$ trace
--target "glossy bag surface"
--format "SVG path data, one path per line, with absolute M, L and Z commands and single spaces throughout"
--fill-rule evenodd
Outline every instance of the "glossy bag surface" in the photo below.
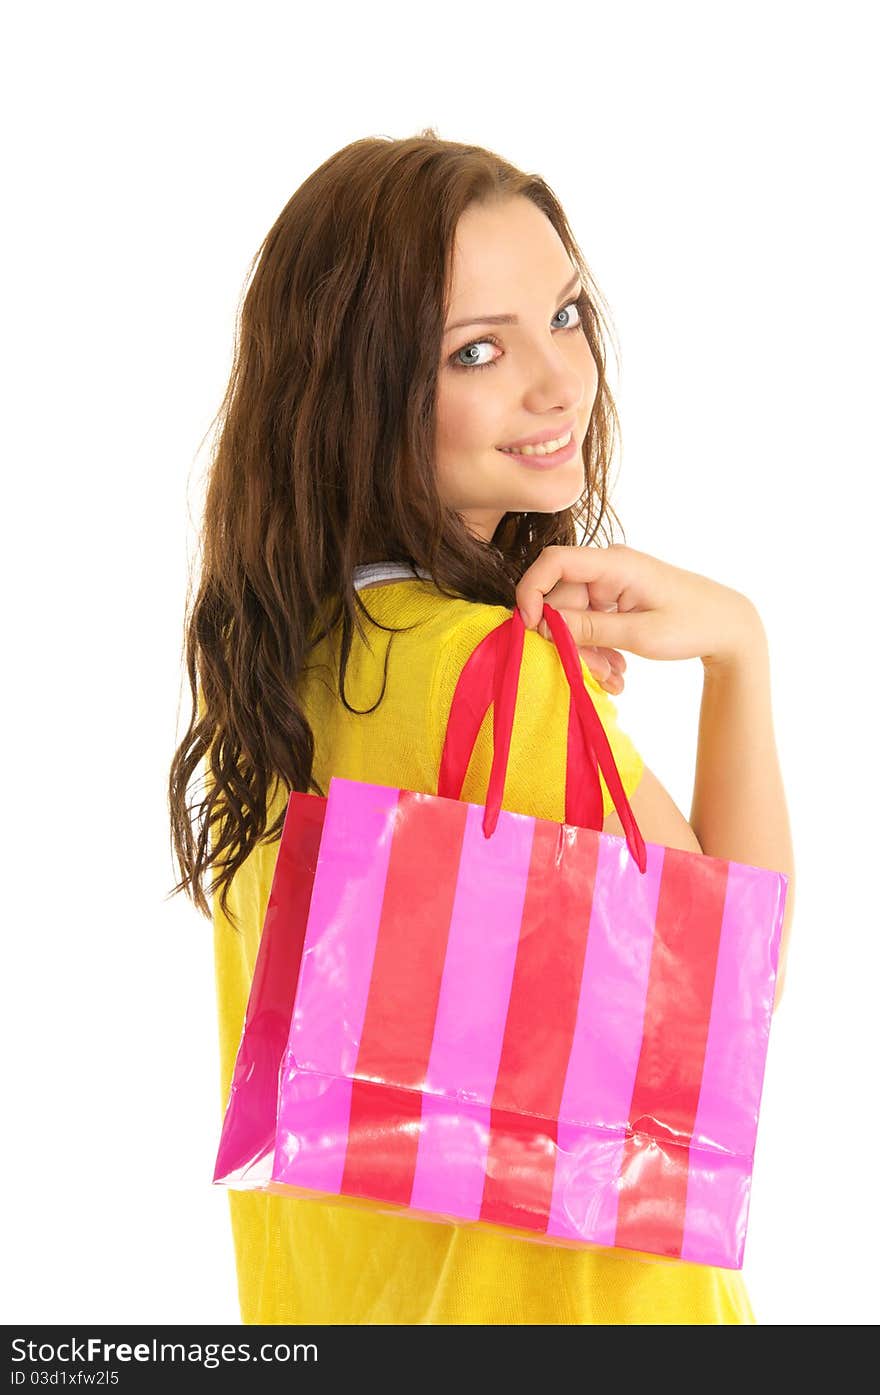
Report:
M 503 1228 L 535 1243 L 626 1248 L 659 1258 L 741 1268 L 787 879 L 784 874 L 643 842 L 583 680 L 577 651 L 561 616 L 544 607 L 572 691 L 565 824 L 501 809 L 524 633 L 518 614 L 490 634 L 465 666 L 453 703 L 436 795 L 334 778 L 325 798 L 291 793 L 214 1175 L 216 1183 L 387 1211 L 404 1217 Z M 485 807 L 458 800 L 477 730 L 493 701 L 494 758 Z M 599 767 L 626 831 L 626 838 L 603 834 Z

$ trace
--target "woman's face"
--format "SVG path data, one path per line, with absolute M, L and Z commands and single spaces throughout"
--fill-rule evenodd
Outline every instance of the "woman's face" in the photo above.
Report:
M 452 283 L 438 379 L 436 453 L 439 490 L 445 503 L 459 512 L 471 532 L 489 542 L 506 512 L 557 512 L 570 506 L 580 497 L 585 485 L 582 450 L 598 386 L 598 370 L 580 322 L 576 301 L 581 289 L 566 250 L 549 220 L 528 198 L 516 197 L 492 206 L 472 206 L 461 216 L 456 232 Z M 500 448 L 550 432 L 555 439 L 571 428 L 577 448 L 544 470 L 530 467 Z M 516 316 L 517 323 L 489 324 L 485 316 Z

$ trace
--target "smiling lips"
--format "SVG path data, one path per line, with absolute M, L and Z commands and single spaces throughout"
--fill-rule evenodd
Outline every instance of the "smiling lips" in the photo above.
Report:
M 499 449 L 505 453 L 520 455 L 551 455 L 568 445 L 572 437 L 573 432 L 569 431 L 559 437 L 536 445 L 513 447 L 500 447 Z

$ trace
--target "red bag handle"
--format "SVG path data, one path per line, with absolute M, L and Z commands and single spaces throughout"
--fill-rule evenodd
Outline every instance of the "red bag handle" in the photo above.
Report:
M 473 651 L 460 675 L 452 703 L 438 777 L 438 795 L 458 800 L 480 727 L 490 704 L 494 701 L 493 761 L 488 786 L 483 822 L 484 835 L 490 838 L 496 827 L 504 790 L 524 643 L 525 627 L 517 607 L 510 620 L 494 628 Z M 566 823 L 601 830 L 604 818 L 598 771 L 600 767 L 626 835 L 627 845 L 641 873 L 646 871 L 646 847 L 624 790 L 602 723 L 584 684 L 580 658 L 569 629 L 556 610 L 545 601 L 543 610 L 571 689 L 566 776 Z

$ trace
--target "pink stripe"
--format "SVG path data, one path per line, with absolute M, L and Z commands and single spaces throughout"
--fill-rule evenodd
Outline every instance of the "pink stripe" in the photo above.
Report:
M 557 1151 L 552 1202 L 547 1234 L 582 1240 L 605 1246 L 613 1246 L 618 1206 L 617 1183 L 624 1151 L 623 1130 L 597 1129 L 568 1122 L 560 1122 L 557 1131 Z
M 297 1069 L 291 1066 L 292 1058 L 288 1052 L 283 1078 L 284 1104 L 279 1122 L 272 1174 L 273 1180 L 331 1195 L 338 1195 L 345 1163 L 353 1082 L 349 1079 Z
M 425 1093 L 421 1102 L 421 1124 L 415 1172 L 410 1204 L 417 1209 L 439 1214 L 450 1214 L 463 1219 L 478 1219 L 483 1191 L 490 1120 L 490 1107 L 474 1102 Z
M 776 969 L 784 906 L 784 883 L 780 873 L 730 862 L 699 1102 L 694 1124 L 682 1258 L 704 1263 L 728 1262 L 703 1257 L 709 1252 L 717 1253 L 718 1238 L 712 1214 L 722 1209 L 736 1220 L 728 1234 L 738 1236 L 740 1264 L 746 1225 L 749 1187 L 772 1011 L 772 989 L 768 988 L 771 971 Z
M 411 1206 L 475 1219 L 479 1216 L 484 1182 L 491 1103 L 498 1070 L 519 939 L 535 823 L 534 818 L 501 810 L 496 828 L 488 840 L 483 833 L 484 806 L 469 804 L 444 968 L 422 1106 L 422 1121 Z
M 751 1160 L 726 1153 L 711 1153 L 692 1147 L 689 1152 L 689 1166 L 685 1232 L 680 1255 L 681 1260 L 729 1268 L 742 1268 L 749 1203 L 751 1178 Z
M 644 875 L 638 870 L 624 838 L 602 833 L 574 1040 L 562 1099 L 557 1136 L 558 1154 L 547 1234 L 576 1237 L 613 1247 L 617 1215 L 617 1181 L 643 1035 L 643 1022 L 664 853 L 662 845 L 646 843 L 647 865 Z
M 354 1075 L 363 1026 L 399 796 L 399 789 L 332 777 L 304 942 L 299 982 L 282 1076 L 285 1082 L 272 1177 L 294 1184 L 300 1184 L 331 1193 L 340 1192 L 351 1098 L 351 1080 L 328 1083 L 305 1076 L 304 1071 L 330 1077 Z M 293 1148 L 302 1123 L 316 1151 Z M 346 968 L 340 981 L 340 964 Z

